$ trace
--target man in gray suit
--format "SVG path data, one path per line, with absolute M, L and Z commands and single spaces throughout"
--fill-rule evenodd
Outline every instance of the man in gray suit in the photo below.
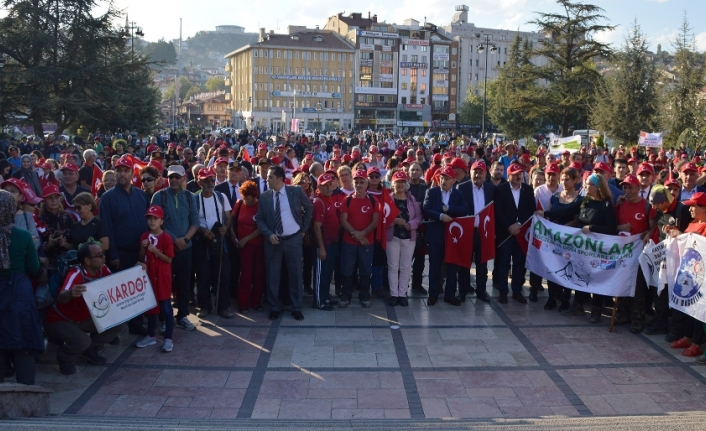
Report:
M 288 186 L 284 184 L 285 173 L 281 166 L 273 166 L 268 169 L 267 178 L 268 190 L 260 195 L 256 223 L 265 238 L 265 250 L 267 281 L 268 288 L 267 293 L 271 311 L 269 316 L 270 320 L 276 320 L 279 316 L 282 307 L 278 298 L 282 260 L 284 259 L 288 275 L 289 286 L 293 317 L 297 320 L 303 320 L 305 316 L 301 312 L 303 304 L 302 253 L 302 238 L 308 229 L 312 216 L 313 205 L 302 189 L 297 186 Z

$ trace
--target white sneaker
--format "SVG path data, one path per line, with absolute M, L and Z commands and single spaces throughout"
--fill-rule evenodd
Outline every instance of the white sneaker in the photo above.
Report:
M 157 344 L 156 339 L 156 337 L 145 336 L 141 341 L 136 342 L 136 347 L 138 348 L 142 348 Z
M 177 321 L 177 325 L 176 326 L 183 329 L 187 331 L 193 331 L 197 328 L 191 323 L 187 317 L 185 317 Z
M 170 339 L 165 339 L 164 342 L 162 350 L 163 353 L 171 352 L 173 349 L 173 341 Z
M 159 334 L 161 335 L 165 334 L 166 330 L 166 322 L 162 322 L 159 330 Z

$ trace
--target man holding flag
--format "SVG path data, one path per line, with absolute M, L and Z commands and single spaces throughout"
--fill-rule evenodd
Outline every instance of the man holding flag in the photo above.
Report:
M 441 266 L 444 261 L 445 249 L 445 232 L 449 223 L 453 222 L 453 217 L 465 217 L 468 213 L 468 207 L 461 192 L 453 187 L 456 176 L 454 170 L 450 165 L 440 169 L 440 186 L 434 187 L 427 190 L 423 205 L 423 212 L 425 217 L 429 222 L 426 229 L 426 238 L 428 242 L 429 260 L 429 293 L 428 306 L 436 305 L 441 285 Z M 460 300 L 455 297 L 457 269 L 457 264 L 446 264 L 446 285 L 444 301 L 456 306 L 460 305 Z
M 523 170 L 519 164 L 513 163 L 508 168 L 508 182 L 497 186 L 494 199 L 496 215 L 496 232 L 498 244 L 496 262 L 500 294 L 498 302 L 506 305 L 508 292 L 508 276 L 512 262 L 512 299 L 522 304 L 526 304 L 527 300 L 522 294 L 522 288 L 525 279 L 526 239 L 522 238 L 522 232 L 526 232 L 523 225 L 531 218 L 536 208 L 534 194 L 531 186 L 522 182 Z

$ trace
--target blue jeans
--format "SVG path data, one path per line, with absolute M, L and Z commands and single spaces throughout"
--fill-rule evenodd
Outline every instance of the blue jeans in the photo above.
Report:
M 525 265 L 526 257 L 519 245 L 519 244 L 514 236 L 505 242 L 502 246 L 497 249 L 496 261 L 497 269 L 498 288 L 501 294 L 508 294 L 509 290 L 508 277 L 509 279 L 510 266 L 512 266 L 512 283 L 510 287 L 513 294 L 521 294 L 522 288 L 524 283 L 526 270 Z
M 172 339 L 174 324 L 174 317 L 170 298 L 165 300 L 157 301 L 159 307 L 165 318 L 166 327 L 166 331 L 164 335 L 164 339 Z M 156 337 L 156 330 L 159 314 L 148 314 L 147 317 L 148 325 L 147 332 L 150 337 Z
M 322 261 L 319 258 L 319 250 L 317 247 L 314 251 L 315 255 L 313 284 L 314 288 L 315 305 L 325 304 L 329 300 L 330 292 L 330 287 L 336 262 L 336 256 L 338 248 L 338 244 L 336 243 L 325 246 L 326 254 L 326 259 Z
M 342 300 L 352 301 L 353 278 L 355 267 L 358 266 L 359 284 L 360 291 L 359 296 L 359 301 L 368 301 L 370 298 L 370 282 L 372 267 L 372 261 L 373 245 L 355 245 L 343 242 L 341 249 L 341 270 L 343 277 Z

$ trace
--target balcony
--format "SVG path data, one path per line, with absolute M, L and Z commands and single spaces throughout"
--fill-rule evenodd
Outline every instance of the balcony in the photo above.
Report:
M 230 72 L 232 70 L 231 67 L 231 65 L 229 61 L 225 66 L 225 68 L 224 69 L 226 73 Z
M 226 92 L 225 95 L 225 99 L 226 101 L 230 101 L 232 100 L 232 96 L 231 93 Z
M 232 84 L 232 80 L 230 79 L 225 79 L 225 82 L 224 83 L 226 87 L 230 87 Z

